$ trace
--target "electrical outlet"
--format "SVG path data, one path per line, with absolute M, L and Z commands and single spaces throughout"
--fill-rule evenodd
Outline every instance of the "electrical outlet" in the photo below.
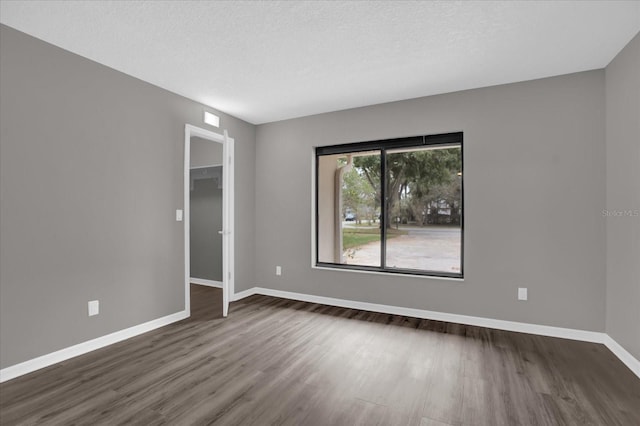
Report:
M 88 315 L 91 316 L 98 315 L 99 313 L 99 300 L 88 301 Z
M 281 276 L 282 274 L 282 270 L 281 266 L 276 266 L 276 274 L 277 276 Z
M 528 293 L 527 288 L 518 288 L 518 300 L 524 301 L 528 300 Z

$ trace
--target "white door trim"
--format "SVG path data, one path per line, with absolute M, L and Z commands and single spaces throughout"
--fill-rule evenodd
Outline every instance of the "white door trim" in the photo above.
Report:
M 223 147 L 223 281 L 223 316 L 227 316 L 230 296 L 234 291 L 234 279 L 235 275 L 234 266 L 234 157 L 234 139 L 229 137 L 226 130 L 221 135 L 186 123 L 185 128 L 184 157 L 184 199 L 183 203 L 184 215 L 183 219 L 184 225 L 184 252 L 185 274 L 184 278 L 185 294 L 185 311 L 190 315 L 190 228 L 190 171 L 191 137 L 196 136 L 214 142 L 221 143 Z

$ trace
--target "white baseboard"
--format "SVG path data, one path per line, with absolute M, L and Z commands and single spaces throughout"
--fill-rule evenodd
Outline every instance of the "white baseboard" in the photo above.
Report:
M 369 311 L 413 317 L 441 321 L 519 332 L 598 343 L 604 343 L 604 333 L 517 322 L 470 316 L 418 309 L 401 307 L 327 297 L 303 294 L 257 287 L 254 294 L 259 294 L 295 300 Z
M 176 313 L 106 335 L 41 356 L 0 370 L 0 383 L 7 381 L 12 379 L 72 358 L 104 347 L 150 331 L 173 323 L 189 317 L 187 310 Z
M 637 359 L 630 353 L 619 344 L 612 338 L 608 335 L 606 335 L 604 343 L 610 351 L 620 359 L 634 374 L 640 378 L 640 360 Z
M 635 374 L 640 378 L 640 362 L 613 339 L 605 333 L 524 323 L 424 310 L 363 302 L 297 293 L 258 287 L 255 287 L 233 294 L 232 302 L 257 294 L 326 305 L 420 318 L 533 334 L 546 336 L 563 338 L 604 344 Z M 188 311 L 183 311 L 119 331 L 14 365 L 0 370 L 0 383 L 89 352 L 173 323 L 189 317 Z
M 190 283 L 200 285 L 218 288 L 223 288 L 223 283 L 219 281 L 215 281 L 206 279 L 196 278 L 191 277 L 190 279 Z
M 256 293 L 256 291 L 257 287 L 254 287 L 249 289 L 236 293 L 232 296 L 231 301 L 237 301 L 253 295 L 258 293 Z
M 421 318 L 510 331 L 603 344 L 627 366 L 636 376 L 640 377 L 640 361 L 627 351 L 606 333 L 542 325 L 509 321 L 455 314 L 378 304 L 297 293 L 258 287 L 243 291 L 243 297 L 258 294 L 288 299 L 341 307 Z

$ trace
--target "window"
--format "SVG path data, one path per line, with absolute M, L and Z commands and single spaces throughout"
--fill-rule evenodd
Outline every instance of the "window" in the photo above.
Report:
M 463 178 L 462 133 L 446 134 L 357 143 L 316 148 L 316 265 L 326 267 L 451 277 L 463 277 Z

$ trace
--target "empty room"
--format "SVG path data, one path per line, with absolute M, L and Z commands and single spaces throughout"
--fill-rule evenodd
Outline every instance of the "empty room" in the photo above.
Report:
M 640 425 L 640 1 L 24 1 L 0 0 L 0 425 L 515 425 Z

